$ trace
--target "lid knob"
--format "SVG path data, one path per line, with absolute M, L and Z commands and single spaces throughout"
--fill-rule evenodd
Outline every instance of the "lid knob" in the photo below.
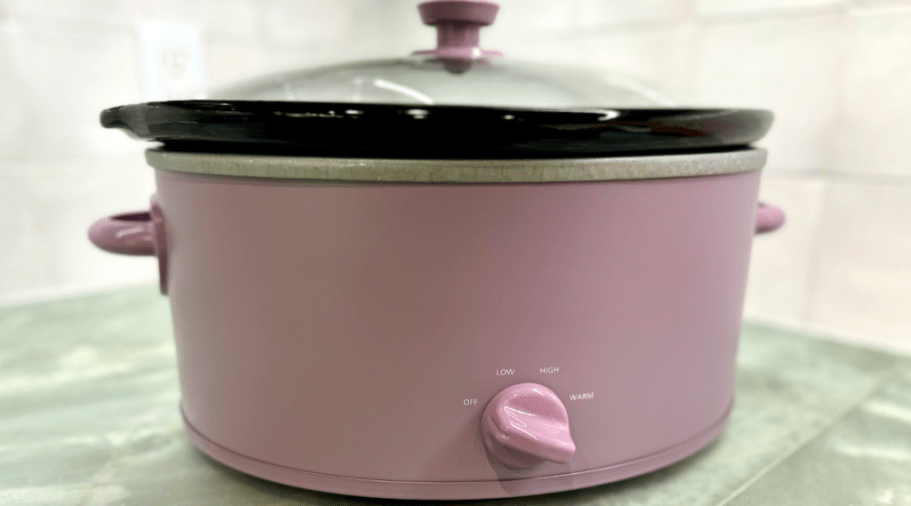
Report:
M 419 4 L 418 9 L 424 24 L 437 27 L 437 49 L 416 51 L 412 54 L 434 55 L 445 60 L 473 60 L 502 55 L 499 51 L 483 50 L 479 47 L 479 32 L 481 27 L 492 24 L 499 9 L 498 4 L 484 0 L 432 0 Z

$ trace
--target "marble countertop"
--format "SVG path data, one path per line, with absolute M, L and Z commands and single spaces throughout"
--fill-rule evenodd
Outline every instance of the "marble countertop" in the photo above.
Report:
M 0 310 L 0 504 L 7 506 L 42 505 L 306 505 L 411 504 L 415 502 L 355 498 L 302 490 L 266 482 L 226 468 L 197 451 L 183 433 L 177 405 L 179 397 L 167 299 L 150 286 Z M 640 505 L 911 505 L 911 359 L 745 324 L 739 353 L 735 410 L 724 433 L 717 441 L 689 459 L 651 474 L 603 486 L 536 497 L 483 501 L 456 501 L 445 504 Z

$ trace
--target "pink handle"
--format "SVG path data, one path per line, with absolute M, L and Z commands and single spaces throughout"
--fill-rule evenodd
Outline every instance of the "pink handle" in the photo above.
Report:
M 101 249 L 109 252 L 128 255 L 155 255 L 154 234 L 154 228 L 149 211 L 136 211 L 138 212 L 125 213 L 102 218 L 90 226 L 88 233 L 90 241 Z
M 756 231 L 757 234 L 769 233 L 778 229 L 785 223 L 785 215 L 781 208 L 761 202 L 758 202 L 757 210 Z
M 499 51 L 483 50 L 479 48 L 479 32 L 481 27 L 492 24 L 499 8 L 496 3 L 484 0 L 432 0 L 420 4 L 418 7 L 423 23 L 437 27 L 437 49 L 431 50 L 417 51 L 413 54 L 423 54 L 434 55 L 445 60 L 470 60 L 503 55 Z
M 167 250 L 165 241 L 164 218 L 156 195 L 152 197 L 150 210 L 118 214 L 100 219 L 91 225 L 88 231 L 88 236 L 91 242 L 101 249 L 113 253 L 129 255 L 151 255 L 158 256 L 161 294 L 167 293 Z

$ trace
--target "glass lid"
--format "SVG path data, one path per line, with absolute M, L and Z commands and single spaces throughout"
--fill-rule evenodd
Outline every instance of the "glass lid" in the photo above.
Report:
M 660 92 L 636 80 L 619 76 L 605 77 L 572 68 L 512 62 L 496 51 L 480 48 L 480 28 L 492 24 L 499 8 L 495 3 L 483 0 L 432 0 L 418 5 L 422 21 L 437 28 L 437 47 L 404 58 L 358 62 L 273 75 L 214 91 L 208 100 L 157 102 L 112 108 L 101 113 L 102 126 L 123 129 L 136 137 L 164 142 L 167 149 L 207 151 L 277 151 L 328 156 L 428 157 L 435 158 L 472 157 L 497 158 L 607 156 L 629 153 L 722 149 L 744 146 L 764 136 L 771 123 L 771 112 L 758 110 L 678 108 Z
M 470 60 L 448 60 L 426 55 L 415 55 L 406 58 L 358 62 L 316 69 L 278 74 L 214 91 L 210 98 L 228 100 L 304 101 L 317 102 L 395 104 L 422 106 L 443 105 L 552 109 L 614 107 L 673 107 L 674 103 L 646 85 L 629 78 L 614 76 L 605 79 L 593 73 L 568 67 L 513 62 L 503 58 L 489 58 Z
M 675 105 L 641 83 L 617 77 L 604 80 L 593 74 L 572 68 L 515 63 L 503 58 L 500 51 L 480 49 L 480 28 L 493 23 L 499 8 L 495 3 L 476 0 L 436 0 L 420 4 L 418 8 L 422 21 L 437 29 L 437 48 L 414 52 L 410 58 L 359 62 L 310 70 L 280 74 L 215 92 L 212 97 L 217 99 L 437 105 L 487 106 L 533 108 L 625 107 L 671 106 Z

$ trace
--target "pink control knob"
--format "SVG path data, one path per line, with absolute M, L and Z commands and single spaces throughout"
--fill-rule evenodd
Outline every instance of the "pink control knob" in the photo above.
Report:
M 547 387 L 533 383 L 522 383 L 504 389 L 491 400 L 483 413 L 481 426 L 482 438 L 489 455 L 507 467 L 518 468 L 532 467 L 547 461 L 567 464 L 575 451 L 575 445 L 570 436 L 567 411 L 557 395 Z
M 499 51 L 479 49 L 479 32 L 481 27 L 492 24 L 500 7 L 495 3 L 485 0 L 432 0 L 419 4 L 418 7 L 423 23 L 437 27 L 437 48 L 432 50 L 417 51 L 412 54 L 433 55 L 445 60 L 464 60 L 468 61 L 503 55 Z

